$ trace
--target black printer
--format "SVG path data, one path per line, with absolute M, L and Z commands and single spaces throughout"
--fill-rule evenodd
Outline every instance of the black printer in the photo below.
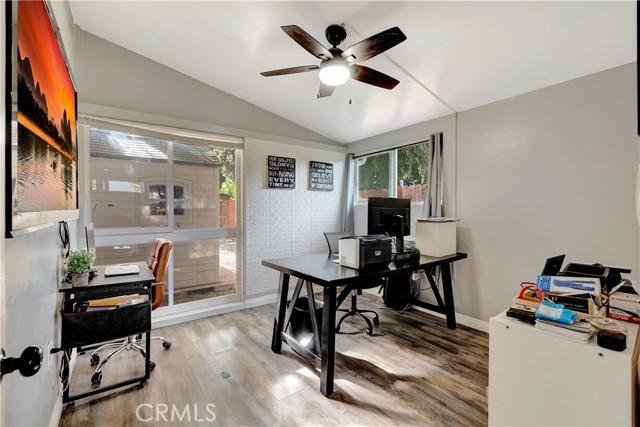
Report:
M 348 238 L 342 238 L 339 242 L 339 255 L 340 265 L 351 268 L 357 269 L 361 269 L 376 265 L 387 264 L 392 261 L 392 240 L 389 236 L 383 235 L 369 235 L 365 236 L 356 236 Z

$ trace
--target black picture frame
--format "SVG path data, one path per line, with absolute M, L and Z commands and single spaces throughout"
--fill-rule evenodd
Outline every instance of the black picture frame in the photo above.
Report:
M 14 237 L 52 225 L 58 222 L 79 218 L 77 118 L 77 91 L 71 69 L 51 6 L 44 0 L 27 1 L 5 1 L 6 31 L 5 108 L 5 179 L 5 237 Z
M 267 158 L 267 188 L 278 189 L 295 189 L 296 173 L 296 162 L 295 158 L 283 157 L 282 156 L 268 155 Z
M 334 171 L 333 163 L 329 163 L 317 161 L 309 161 L 309 172 L 308 185 L 310 191 L 333 191 Z

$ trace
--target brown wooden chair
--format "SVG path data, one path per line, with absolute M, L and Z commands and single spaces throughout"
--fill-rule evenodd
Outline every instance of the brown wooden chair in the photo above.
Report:
M 147 264 L 153 271 L 154 276 L 156 280 L 152 287 L 152 312 L 163 304 L 164 298 L 165 278 L 170 257 L 172 252 L 173 246 L 172 242 L 166 239 L 160 238 L 156 238 L 153 243 L 150 255 L 147 260 Z M 171 342 L 160 336 L 152 336 L 151 340 L 161 340 L 164 348 L 167 349 L 171 347 Z
M 150 255 L 147 260 L 147 264 L 153 271 L 156 282 L 152 285 L 151 306 L 152 311 L 161 306 L 164 299 L 165 278 L 170 257 L 172 252 L 173 246 L 172 242 L 166 239 L 160 238 L 156 238 L 153 242 Z M 135 350 L 145 357 L 145 350 L 138 344 L 145 339 L 140 336 L 130 336 L 123 341 L 104 344 L 93 351 L 91 355 L 91 365 L 98 365 L 91 379 L 93 385 L 100 383 L 102 376 L 102 370 L 106 363 L 118 354 L 124 351 Z M 161 340 L 165 350 L 171 348 L 171 342 L 160 336 L 152 336 L 151 340 Z M 98 352 L 108 348 L 114 348 L 116 349 L 101 361 Z M 117 302 L 124 302 L 128 298 L 140 296 L 137 295 L 117 298 L 125 300 Z M 155 369 L 155 362 L 150 361 L 149 369 Z

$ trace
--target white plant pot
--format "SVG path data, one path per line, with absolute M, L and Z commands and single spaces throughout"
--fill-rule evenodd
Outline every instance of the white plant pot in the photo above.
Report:
M 88 285 L 89 279 L 89 271 L 87 271 L 83 273 L 73 273 L 71 276 L 71 280 L 72 286 L 77 287 L 84 286 Z

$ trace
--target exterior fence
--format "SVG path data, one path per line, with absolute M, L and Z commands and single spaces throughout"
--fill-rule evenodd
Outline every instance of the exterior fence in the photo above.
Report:
M 220 198 L 220 228 L 231 228 L 236 227 L 236 200 L 232 199 L 228 199 Z
M 403 186 L 398 185 L 396 194 L 398 198 L 408 198 L 415 202 L 424 202 L 427 191 L 428 184 L 419 184 L 415 185 Z M 372 190 L 364 190 L 358 191 L 358 200 L 365 200 L 371 197 L 388 197 L 388 189 L 376 189 Z

